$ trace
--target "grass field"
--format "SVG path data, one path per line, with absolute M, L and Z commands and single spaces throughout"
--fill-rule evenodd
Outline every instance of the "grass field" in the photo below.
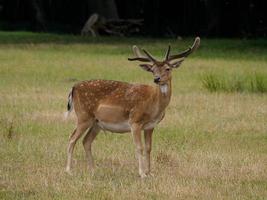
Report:
M 72 85 L 80 80 L 95 79 L 109 79 L 152 84 L 153 78 L 150 74 L 140 69 L 136 63 L 126 61 L 131 54 L 131 46 L 135 44 L 144 47 L 159 58 L 163 56 L 167 45 L 171 44 L 175 53 L 186 48 L 193 42 L 192 38 L 182 40 L 131 38 L 83 38 L 75 36 L 65 36 L 46 34 L 0 32 L 0 199 L 148 199 L 267 199 L 267 92 L 255 92 L 248 90 L 234 90 L 209 92 L 203 83 L 203 77 L 210 75 L 228 77 L 243 77 L 247 81 L 249 76 L 260 75 L 265 88 L 267 83 L 267 40 L 247 40 L 203 39 L 200 49 L 186 60 L 181 67 L 173 73 L 173 96 L 166 113 L 166 117 L 156 129 L 153 140 L 152 155 L 152 171 L 154 177 L 143 179 L 139 178 L 133 142 L 130 134 L 114 134 L 101 132 L 93 144 L 93 153 L 97 167 L 94 174 L 88 173 L 83 148 L 80 140 L 76 147 L 74 155 L 73 176 L 64 173 L 68 138 L 75 126 L 75 116 L 64 122 L 63 115 L 66 109 L 67 95 Z

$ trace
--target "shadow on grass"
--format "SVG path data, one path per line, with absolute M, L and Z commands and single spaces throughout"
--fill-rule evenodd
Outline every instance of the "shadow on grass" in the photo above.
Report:
M 137 38 L 115 37 L 94 37 L 86 36 L 88 37 L 83 37 L 79 35 L 63 34 L 42 33 L 26 32 L 6 32 L 0 31 L 0 44 L 26 44 L 31 43 L 35 44 L 50 43 L 61 44 L 86 43 L 91 43 L 118 44 L 126 44 L 130 42 L 128 41 L 132 41 L 139 42 L 140 44 L 146 41 L 151 42 L 155 41 L 153 39 L 143 38 Z
M 147 48 L 151 51 L 161 55 L 166 48 L 168 44 L 172 45 L 173 52 L 177 52 L 187 49 L 193 42 L 193 37 L 187 38 L 180 40 L 173 38 L 157 38 L 135 37 L 83 37 L 79 35 L 54 34 L 48 33 L 19 32 L 8 32 L 0 31 L 0 45 L 39 44 L 61 44 L 65 45 L 72 44 L 80 44 L 89 45 L 87 44 L 110 45 L 121 46 L 123 51 L 129 51 L 129 47 L 135 44 Z M 210 39 L 202 38 L 201 42 L 201 46 L 197 53 L 193 54 L 194 57 L 209 58 L 213 58 L 255 60 L 267 60 L 267 39 L 253 39 L 249 40 L 241 39 Z

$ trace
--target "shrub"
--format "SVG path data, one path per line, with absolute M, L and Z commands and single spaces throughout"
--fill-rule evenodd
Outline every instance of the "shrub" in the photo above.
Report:
M 221 90 L 224 86 L 224 84 L 222 80 L 221 80 L 216 76 L 212 74 L 208 74 L 208 75 L 203 76 L 202 81 L 203 86 L 209 90 L 211 92 L 215 92 Z
M 264 77 L 259 75 L 255 75 L 253 79 L 251 79 L 250 86 L 251 86 L 251 90 L 254 92 L 258 92 L 263 93 L 267 92 L 267 85 L 264 81 Z
M 262 93 L 266 93 L 267 91 L 267 79 L 263 75 L 255 74 L 250 75 L 246 76 L 235 75 L 229 76 L 224 75 L 214 74 L 209 73 L 202 76 L 201 80 L 204 88 L 211 92 L 247 92 Z

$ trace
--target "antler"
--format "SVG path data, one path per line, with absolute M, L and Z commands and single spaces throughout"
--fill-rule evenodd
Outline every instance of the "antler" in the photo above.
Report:
M 169 45 L 165 55 L 165 60 L 168 60 L 169 59 L 170 49 L 171 49 L 170 45 Z
M 157 61 L 149 52 L 144 49 L 142 49 L 143 51 L 151 61 L 151 62 L 156 63 Z
M 184 59 L 184 58 L 188 56 L 196 50 L 200 45 L 200 38 L 198 37 L 196 37 L 194 42 L 193 45 L 186 50 L 181 53 L 175 55 L 171 55 L 170 57 L 170 49 L 171 49 L 170 45 L 169 45 L 165 55 L 165 60 L 162 62 L 169 62 L 176 59 L 181 59 L 171 64 L 177 64 L 181 63 Z M 148 62 L 157 63 L 158 62 L 149 52 L 144 49 L 141 50 L 145 53 L 143 55 L 140 50 L 135 44 L 132 49 L 133 49 L 134 55 L 137 57 L 132 58 L 128 58 L 129 61 L 135 61 Z
M 132 49 L 133 49 L 134 55 L 137 57 L 132 58 L 128 58 L 129 61 L 134 61 L 138 60 L 136 61 L 147 62 L 152 62 L 154 63 L 158 61 L 151 55 L 151 54 L 146 51 L 147 50 L 142 49 L 146 55 L 146 56 L 143 55 L 140 50 L 135 44 Z
M 170 61 L 175 59 L 184 58 L 188 56 L 196 50 L 200 45 L 200 38 L 198 37 L 196 37 L 194 42 L 192 46 L 190 47 L 189 48 L 189 49 L 179 54 L 175 55 L 168 56 L 168 59 L 167 57 L 167 53 L 166 56 L 165 61 Z M 169 52 L 169 49 L 168 50 Z

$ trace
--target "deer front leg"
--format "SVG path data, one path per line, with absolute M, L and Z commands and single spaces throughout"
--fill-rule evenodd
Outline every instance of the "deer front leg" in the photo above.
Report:
M 152 142 L 152 134 L 154 129 L 149 129 L 151 130 L 144 130 L 145 146 L 145 174 L 148 175 L 150 174 L 150 157 Z
M 134 142 L 135 143 L 136 151 L 137 156 L 139 165 L 139 174 L 141 177 L 142 178 L 146 177 L 146 175 L 144 171 L 143 160 L 143 147 L 141 139 L 141 126 L 137 124 L 133 124 L 131 128 L 132 133 Z

